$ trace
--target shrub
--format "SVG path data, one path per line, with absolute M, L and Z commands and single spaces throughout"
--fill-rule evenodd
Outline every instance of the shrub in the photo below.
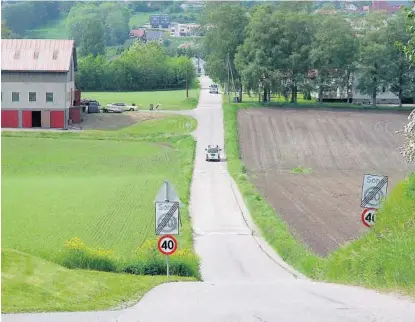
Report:
M 74 269 L 75 268 L 88 269 L 101 271 L 114 272 L 117 270 L 116 259 L 112 250 L 108 250 L 88 248 L 82 240 L 78 237 L 74 237 L 65 243 L 65 249 L 63 253 L 62 265 L 68 268 Z
M 141 246 L 136 251 L 135 258 L 124 265 L 123 272 L 128 273 L 142 275 L 166 275 L 167 271 L 166 260 L 165 256 L 160 253 L 157 248 L 157 239 L 149 239 Z M 169 256 L 169 272 L 171 275 L 200 277 L 198 269 L 198 257 L 189 249 L 186 248 L 177 250 L 175 254 Z

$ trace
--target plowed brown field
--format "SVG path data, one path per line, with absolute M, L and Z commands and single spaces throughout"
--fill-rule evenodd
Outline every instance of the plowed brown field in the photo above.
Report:
M 399 153 L 399 148 L 403 142 L 403 136 L 394 132 L 402 129 L 410 112 L 342 111 L 309 109 L 305 110 L 291 109 L 252 109 L 238 111 L 239 136 L 242 158 L 253 181 L 266 199 L 286 222 L 293 234 L 318 254 L 326 255 L 348 241 L 358 237 L 367 230 L 360 221 L 360 199 L 363 174 L 370 173 L 389 176 L 389 191 L 397 181 L 408 175 L 411 169 L 404 161 Z M 298 166 L 312 169 L 312 173 L 306 174 L 291 173 Z

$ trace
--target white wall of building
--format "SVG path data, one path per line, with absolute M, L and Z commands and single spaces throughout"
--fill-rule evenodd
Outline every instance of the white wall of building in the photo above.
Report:
M 67 98 L 67 90 L 70 86 L 65 83 L 49 83 L 11 82 L 2 82 L 1 92 L 2 90 L 2 108 L 7 109 L 58 109 L 69 108 L 71 102 Z M 19 92 L 19 102 L 12 102 L 12 92 Z M 36 92 L 36 102 L 29 102 L 29 92 Z M 46 102 L 46 92 L 53 93 L 53 102 Z

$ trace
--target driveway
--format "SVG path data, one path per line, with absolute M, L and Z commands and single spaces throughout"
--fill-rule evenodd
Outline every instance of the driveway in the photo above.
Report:
M 188 322 L 238 322 L 279 321 L 283 322 L 364 321 L 404 321 L 413 322 L 415 318 L 415 303 L 394 297 L 359 288 L 311 281 L 305 278 L 286 265 L 267 245 L 260 237 L 252 223 L 245 205 L 237 188 L 228 173 L 226 162 L 210 163 L 205 161 L 204 149 L 209 144 L 217 144 L 224 147 L 223 115 L 220 95 L 209 94 L 208 89 L 202 89 L 197 109 L 182 114 L 191 114 L 198 119 L 198 127 L 194 134 L 197 140 L 197 145 L 194 174 L 192 183 L 190 212 L 194 231 L 195 248 L 201 259 L 201 270 L 203 282 L 171 283 L 158 286 L 144 296 L 142 300 L 133 307 L 120 311 L 38 314 L 2 315 L 2 321 L 77 321 L 124 321 L 157 322 L 173 321 Z M 201 77 L 202 88 L 206 88 L 210 82 L 209 78 Z

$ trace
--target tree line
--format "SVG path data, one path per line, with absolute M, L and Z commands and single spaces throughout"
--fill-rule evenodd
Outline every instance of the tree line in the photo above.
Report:
M 297 102 L 297 92 L 302 91 L 305 97 L 311 98 L 310 92 L 317 91 L 321 100 L 323 93 L 335 91 L 339 88 L 345 93 L 350 92 L 353 77 L 357 77 L 357 89 L 363 94 L 369 95 L 375 105 L 379 93 L 390 91 L 397 95 L 401 101 L 406 97 L 415 97 L 415 71 L 399 44 L 406 44 L 410 38 L 405 21 L 405 15 L 402 11 L 389 18 L 381 13 L 373 13 L 366 16 L 347 17 L 339 14 L 331 15 L 310 14 L 311 3 L 282 2 L 277 4 L 260 4 L 251 8 L 235 3 L 222 3 L 208 4 L 202 13 L 202 23 L 207 28 L 202 50 L 206 63 L 205 67 L 211 76 L 223 84 L 227 83 L 228 69 L 232 71 L 235 88 L 239 90 L 240 99 L 242 99 L 242 91 L 262 94 L 262 100 L 267 101 L 272 94 L 279 93 L 292 102 Z
M 194 65 L 188 57 L 183 56 L 175 57 L 171 57 L 167 55 L 164 49 L 160 44 L 153 42 L 146 44 L 136 41 L 128 48 L 124 50 L 118 58 L 110 60 L 103 55 L 89 55 L 78 59 L 78 70 L 76 76 L 76 83 L 78 88 L 84 91 L 137 91 L 171 89 L 179 89 L 187 87 L 185 82 L 192 83 L 196 77 L 196 73 Z

